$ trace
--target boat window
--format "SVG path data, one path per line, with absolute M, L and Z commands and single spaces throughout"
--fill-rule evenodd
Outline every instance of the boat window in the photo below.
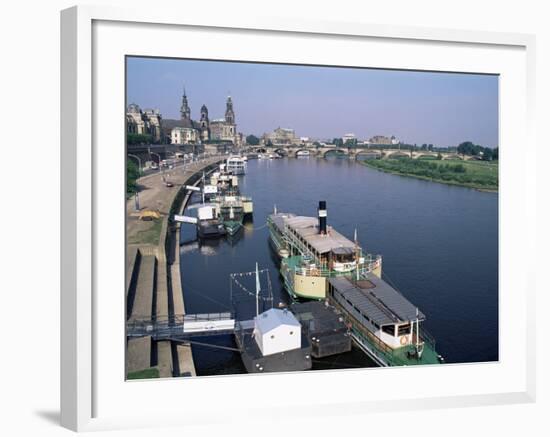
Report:
M 411 333 L 411 328 L 410 324 L 405 324 L 407 325 L 400 325 L 398 328 L 398 336 L 407 335 Z
M 395 325 L 385 325 L 383 326 L 382 327 L 382 331 L 388 334 L 388 335 L 395 336 Z

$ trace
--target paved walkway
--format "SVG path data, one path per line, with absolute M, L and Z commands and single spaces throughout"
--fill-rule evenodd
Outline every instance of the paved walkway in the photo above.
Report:
M 158 221 L 147 221 L 139 220 L 139 216 L 143 211 L 148 209 L 152 210 L 159 211 L 164 218 L 166 217 L 177 193 L 179 189 L 185 182 L 190 177 L 198 170 L 220 159 L 218 158 L 209 158 L 202 161 L 171 169 L 167 169 L 141 178 L 138 181 L 139 193 L 138 194 L 140 211 L 136 211 L 135 207 L 136 203 L 133 195 L 127 202 L 127 232 L 128 244 L 147 245 L 158 245 L 158 239 L 154 237 L 160 234 L 160 226 Z M 172 183 L 173 187 L 167 187 L 164 181 Z
M 218 156 L 142 177 L 138 180 L 139 194 L 139 211 L 133 197 L 127 201 L 127 238 L 129 259 L 136 259 L 130 255 L 138 248 L 141 254 L 141 260 L 130 318 L 146 318 L 155 314 L 158 319 L 166 319 L 171 309 L 174 314 L 181 315 L 185 313 L 180 277 L 179 260 L 179 247 L 175 241 L 179 234 L 168 229 L 168 215 L 179 191 L 189 178 L 206 167 L 220 160 Z M 142 339 L 130 339 L 128 343 L 127 364 L 128 371 L 140 370 L 153 364 L 159 369 L 160 377 L 196 375 L 190 345 L 178 345 L 174 350 L 168 340 L 156 343 L 158 361 L 151 364 L 151 341 L 148 336 L 149 341 Z M 145 210 L 153 210 L 161 213 L 161 218 L 149 221 L 140 220 L 139 216 Z M 155 309 L 151 306 L 153 299 L 153 290 L 156 290 Z M 156 258 L 156 274 L 152 270 Z M 177 356 L 171 356 L 173 350 Z

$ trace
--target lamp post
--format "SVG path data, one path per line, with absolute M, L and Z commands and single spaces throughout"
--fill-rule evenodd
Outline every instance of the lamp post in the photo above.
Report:
M 136 185 L 136 190 L 134 196 L 135 207 L 135 211 L 139 211 L 140 210 L 139 197 L 139 189 L 137 183 Z M 128 153 L 128 157 L 130 157 L 136 159 L 138 163 L 138 168 L 139 174 L 141 177 L 142 173 L 142 165 L 141 160 L 138 156 L 131 154 Z
M 140 158 L 136 155 L 128 153 L 128 157 L 130 157 L 136 159 L 138 163 L 139 174 L 141 177 L 142 173 L 142 162 Z
M 136 188 L 135 196 L 134 194 L 135 207 L 135 211 L 139 211 L 140 209 L 139 197 L 139 193 Z
M 164 171 L 161 165 L 161 158 L 159 154 L 151 151 L 150 146 L 148 149 L 149 154 L 152 155 L 156 155 L 158 157 L 158 161 L 159 171 L 162 171 L 160 172 L 164 173 Z

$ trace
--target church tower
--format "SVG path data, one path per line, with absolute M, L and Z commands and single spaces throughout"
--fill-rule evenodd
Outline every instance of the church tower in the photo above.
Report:
M 209 126 L 208 109 L 207 109 L 206 105 L 203 104 L 201 108 L 201 113 L 200 124 L 201 128 L 208 128 Z
M 209 124 L 208 111 L 207 106 L 203 104 L 201 108 L 200 127 L 201 135 L 201 139 L 204 141 L 209 141 L 210 139 L 210 129 Z
M 182 104 L 180 110 L 182 120 L 183 119 L 185 119 L 190 120 L 191 116 L 191 111 L 189 107 L 187 98 L 186 93 L 184 87 L 184 91 L 182 99 Z
M 228 96 L 226 104 L 225 120 L 227 124 L 234 125 L 235 125 L 235 115 L 233 109 L 233 105 L 232 101 L 231 96 Z

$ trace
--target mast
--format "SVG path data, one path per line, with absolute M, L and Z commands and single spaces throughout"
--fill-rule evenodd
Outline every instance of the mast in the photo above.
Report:
M 355 250 L 356 264 L 356 280 L 359 281 L 359 256 L 358 245 L 357 232 L 357 228 L 355 228 L 354 233 Z
M 256 314 L 258 317 L 259 313 L 259 301 L 260 285 L 259 272 L 258 268 L 258 264 L 256 261 Z
M 419 312 L 417 307 L 416 310 L 416 327 L 417 333 L 416 346 L 418 350 L 419 342 Z

